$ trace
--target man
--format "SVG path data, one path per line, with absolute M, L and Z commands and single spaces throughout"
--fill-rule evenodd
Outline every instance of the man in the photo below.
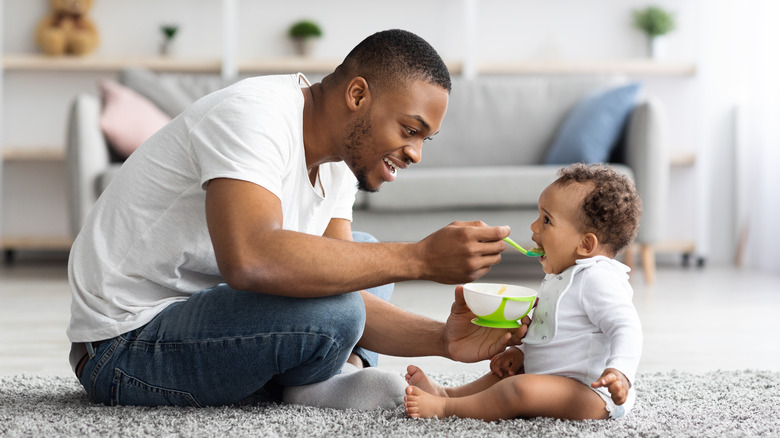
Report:
M 376 352 L 404 356 L 439 355 L 463 361 L 482 360 L 502 350 L 510 340 L 509 332 L 473 327 L 459 287 L 447 325 L 407 313 L 363 289 L 378 288 L 399 281 L 422 278 L 452 285 L 482 277 L 499 259 L 509 227 L 489 227 L 481 223 L 453 223 L 416 243 L 353 242 L 350 221 L 356 186 L 373 192 L 407 166 L 420 161 L 423 141 L 437 133 L 445 115 L 450 88 L 449 74 L 439 55 L 423 40 L 409 32 L 394 30 L 374 34 L 359 44 L 333 73 L 310 87 L 303 74 L 250 78 L 200 99 L 150 139 L 132 155 L 93 208 L 71 251 L 69 274 L 73 297 L 69 337 L 73 343 L 71 363 L 92 400 L 108 404 L 219 406 L 236 402 L 264 388 L 300 386 L 325 381 L 338 373 L 347 359 L 358 367 L 376 364 Z

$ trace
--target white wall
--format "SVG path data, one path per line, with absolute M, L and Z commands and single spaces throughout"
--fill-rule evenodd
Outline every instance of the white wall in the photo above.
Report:
M 631 26 L 630 11 L 646 5 L 645 0 L 552 0 L 544 2 L 533 0 L 478 0 L 478 50 L 483 60 L 520 60 L 532 58 L 599 59 L 640 57 L 644 55 L 645 41 L 642 35 Z M 426 38 L 444 58 L 459 59 L 463 49 L 463 0 L 401 0 L 368 2 L 355 0 L 299 0 L 286 5 L 272 0 L 239 0 L 240 22 L 240 57 L 289 55 L 291 47 L 284 34 L 290 23 L 299 18 L 313 18 L 322 25 L 325 34 L 314 55 L 329 58 L 342 58 L 350 48 L 367 35 L 378 30 L 397 27 L 410 30 Z M 96 53 L 102 55 L 132 55 L 155 54 L 159 40 L 159 24 L 171 22 L 181 24 L 176 48 L 182 56 L 219 56 L 221 49 L 221 2 L 216 0 L 96 0 L 91 16 L 101 29 L 102 43 Z M 4 51 L 9 53 L 34 51 L 33 33 L 36 23 L 49 10 L 45 0 L 4 0 L 7 12 L 3 24 L 5 36 Z M 697 55 L 698 10 L 700 0 L 665 1 L 654 2 L 675 11 L 681 28 L 669 37 L 669 57 L 690 61 Z
M 699 179 L 689 170 L 675 169 L 672 173 L 672 199 L 668 235 L 672 238 L 697 237 L 713 263 L 730 262 L 730 256 L 719 255 L 733 243 L 733 221 L 718 214 L 733 205 L 733 181 L 727 156 L 731 143 L 729 113 L 734 97 L 728 85 L 728 53 L 722 52 L 729 33 L 723 31 L 730 8 L 754 1 L 718 0 L 659 0 L 652 2 L 675 12 L 679 29 L 666 38 L 666 58 L 697 63 L 700 73 L 694 77 L 639 77 L 645 84 L 645 93 L 657 97 L 665 104 L 669 117 L 671 146 L 675 151 L 698 152 L 706 179 Z M 647 0 L 478 0 L 476 53 L 479 61 L 518 61 L 530 59 L 568 59 L 591 60 L 645 57 L 646 38 L 631 26 L 631 10 L 648 5 Z M 322 25 L 325 35 L 315 47 L 315 57 L 340 59 L 360 40 L 374 31 L 396 27 L 408 29 L 426 38 L 446 60 L 462 60 L 465 51 L 463 0 L 416 0 L 372 1 L 346 0 L 281 2 L 268 0 L 239 0 L 240 17 L 238 58 L 267 57 L 290 54 L 292 49 L 284 34 L 290 23 L 299 18 L 313 18 Z M 155 54 L 160 39 L 159 24 L 170 22 L 181 24 L 174 53 L 186 57 L 220 57 L 222 46 L 221 1 L 215 0 L 96 0 L 91 16 L 101 30 L 102 43 L 96 54 L 107 56 L 134 56 Z M 75 76 L 70 72 L 65 82 L 62 74 L 42 74 L 34 79 L 27 76 L 36 74 L 7 72 L 4 106 L 6 121 L 2 137 L 4 144 L 23 145 L 63 144 L 67 100 L 78 91 L 94 91 L 94 80 L 107 74 Z M 34 52 L 33 29 L 48 8 L 45 0 L 3 0 L 6 6 L 3 21 L 4 53 Z M 50 105 L 41 101 L 52 94 L 66 103 Z M 40 119 L 50 120 L 43 128 Z

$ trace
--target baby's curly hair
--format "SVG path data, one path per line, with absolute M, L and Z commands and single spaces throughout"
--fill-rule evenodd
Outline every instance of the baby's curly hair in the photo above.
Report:
M 603 164 L 586 165 L 578 163 L 559 170 L 559 177 L 554 183 L 563 186 L 573 183 L 584 184 L 589 191 L 585 194 L 580 210 L 581 214 L 580 222 L 586 232 L 593 232 L 598 238 L 600 243 L 606 245 L 615 255 L 632 243 L 637 234 L 642 214 L 642 203 L 632 180 L 628 177 Z

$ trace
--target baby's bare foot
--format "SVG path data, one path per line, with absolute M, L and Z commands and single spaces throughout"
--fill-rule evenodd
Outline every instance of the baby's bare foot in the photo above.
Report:
M 428 393 L 438 396 L 445 397 L 449 396 L 445 388 L 434 381 L 429 377 L 418 367 L 414 365 L 409 365 L 407 368 L 407 373 L 405 377 L 406 380 L 409 385 L 416 386 Z
M 406 388 L 406 395 L 404 398 L 404 404 L 405 410 L 408 416 L 414 418 L 431 418 L 436 417 L 441 418 L 445 418 L 445 407 L 447 402 L 446 398 L 427 393 L 420 388 L 415 386 L 410 386 Z

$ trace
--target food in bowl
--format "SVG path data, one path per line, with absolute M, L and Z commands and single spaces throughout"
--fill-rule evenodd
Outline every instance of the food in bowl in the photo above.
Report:
M 528 314 L 532 308 L 536 297 L 536 290 L 522 286 L 492 283 L 469 283 L 464 285 L 464 297 L 468 306 L 476 316 L 471 322 L 481 326 L 501 328 L 515 328 L 520 326 L 519 320 Z

